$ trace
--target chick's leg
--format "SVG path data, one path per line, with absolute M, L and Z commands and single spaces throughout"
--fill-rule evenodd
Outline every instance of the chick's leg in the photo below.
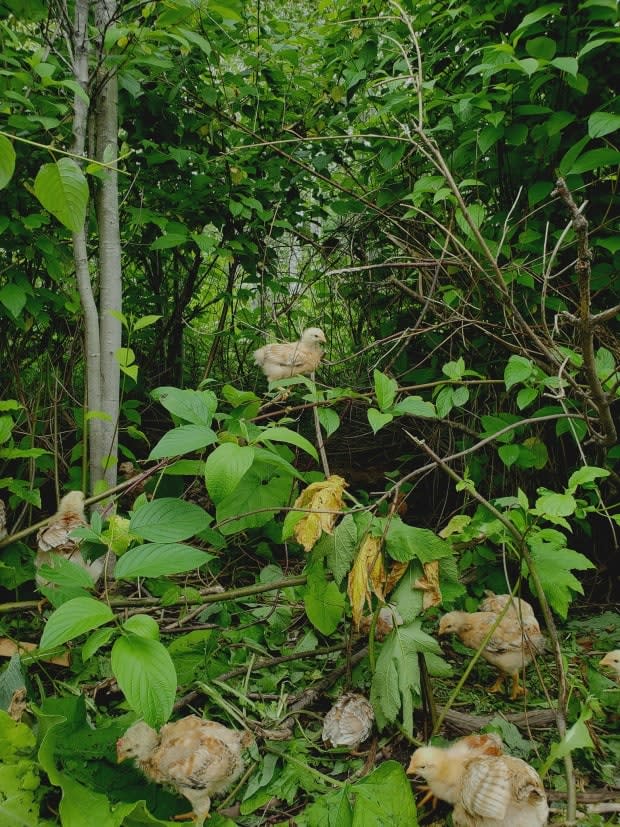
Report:
M 492 693 L 498 693 L 503 690 L 504 680 L 504 676 L 501 672 L 497 678 L 495 682 L 489 687 L 488 691 Z
M 419 792 L 423 792 L 425 793 L 416 806 L 421 807 L 430 801 L 431 803 L 431 809 L 435 809 L 438 804 L 438 798 L 434 795 L 432 791 L 428 785 L 416 785 L 416 790 Z
M 515 700 L 522 696 L 526 694 L 526 689 L 520 685 L 519 680 L 519 676 L 518 672 L 514 672 L 512 676 L 512 687 L 510 696 L 511 700 Z

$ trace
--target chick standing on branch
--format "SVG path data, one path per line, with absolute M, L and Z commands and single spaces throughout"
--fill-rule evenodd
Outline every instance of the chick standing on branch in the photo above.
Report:
M 253 736 L 247 731 L 240 732 L 228 728 L 218 723 L 191 715 L 162 727 L 159 733 L 143 721 L 135 724 L 117 741 L 117 759 L 119 763 L 128 758 L 134 758 L 138 767 L 149 780 L 168 786 L 190 801 L 197 827 L 201 827 L 209 814 L 212 796 L 226 791 L 243 772 L 242 750 L 253 742 Z
M 323 354 L 322 344 L 326 341 L 325 335 L 321 329 L 314 327 L 304 330 L 299 341 L 269 344 L 257 349 L 253 354 L 255 362 L 262 370 L 269 382 L 292 377 L 301 374 L 307 375 L 313 373 L 318 366 Z
M 53 566 L 55 559 L 63 558 L 85 569 L 96 583 L 103 571 L 105 563 L 105 556 L 86 562 L 79 548 L 79 542 L 69 537 L 70 532 L 78 527 L 87 525 L 84 509 L 85 496 L 81 491 L 72 491 L 61 499 L 57 513 L 51 517 L 47 525 L 40 530 L 37 536 L 38 550 L 35 557 L 35 566 L 38 570 L 43 565 Z M 36 580 L 38 586 L 48 585 L 48 582 L 37 573 Z

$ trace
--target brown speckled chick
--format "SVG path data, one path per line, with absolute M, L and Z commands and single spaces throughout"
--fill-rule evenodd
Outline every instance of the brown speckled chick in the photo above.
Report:
M 253 742 L 253 736 L 247 731 L 235 731 L 215 722 L 191 715 L 163 726 L 159 733 L 143 721 L 135 724 L 117 741 L 117 758 L 119 762 L 129 758 L 134 758 L 138 767 L 150 780 L 170 787 L 189 800 L 192 805 L 197 827 L 201 827 L 209 814 L 212 796 L 226 791 L 243 772 L 242 750 Z
M 85 560 L 79 548 L 79 542 L 68 537 L 71 531 L 78 527 L 87 525 L 84 509 L 85 496 L 81 491 L 71 491 L 61 499 L 58 510 L 50 519 L 47 525 L 40 529 L 37 536 L 38 548 L 35 558 L 35 566 L 38 570 L 43 565 L 53 565 L 55 559 L 62 557 L 78 565 L 89 573 L 95 584 L 103 572 L 106 557 L 100 557 L 90 562 Z M 48 582 L 37 573 L 36 578 L 37 585 L 47 585 Z
M 345 746 L 353 751 L 364 741 L 368 738 L 372 730 L 374 718 L 374 712 L 371 704 L 365 697 L 357 693 L 347 693 L 339 698 L 325 716 L 323 725 L 322 738 L 325 743 L 334 747 Z
M 620 684 L 620 649 L 618 650 L 613 650 L 609 652 L 599 661 L 599 665 L 607 668 L 612 671 L 614 680 Z

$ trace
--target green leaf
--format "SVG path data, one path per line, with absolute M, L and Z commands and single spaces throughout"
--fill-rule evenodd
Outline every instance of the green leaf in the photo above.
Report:
M 572 57 L 557 57 L 551 60 L 551 65 L 568 74 L 574 77 L 577 75 L 579 66 L 577 58 Z
M 563 174 L 568 175 L 575 175 L 580 174 L 604 167 L 616 166 L 620 161 L 620 151 L 610 148 L 601 148 L 586 152 L 577 159 Z
M 539 395 L 538 389 L 534 388 L 524 387 L 518 391 L 516 399 L 517 409 L 522 410 L 531 404 Z
M 304 604 L 307 616 L 313 625 L 324 635 L 330 635 L 335 631 L 344 614 L 345 596 L 334 582 L 327 582 L 324 576 L 308 577 L 308 583 L 303 593 Z
M 137 614 L 129 617 L 123 624 L 123 630 L 152 640 L 159 640 L 159 625 L 153 618 L 148 615 L 141 614 Z
M 556 50 L 556 42 L 548 37 L 542 36 L 529 39 L 525 44 L 525 48 L 529 55 L 535 58 L 545 60 L 550 60 L 555 56 Z
M 162 437 L 149 454 L 149 459 L 159 459 L 172 457 L 199 450 L 217 442 L 217 435 L 208 427 L 196 425 L 184 425 L 171 430 Z
M 65 603 L 53 612 L 46 623 L 40 643 L 40 648 L 47 649 L 57 646 L 113 620 L 114 616 L 110 608 L 104 603 L 89 597 L 77 597 Z
M 511 467 L 519 458 L 520 449 L 518 445 L 508 444 L 510 445 L 503 445 L 498 448 L 498 454 L 503 463 L 508 467 Z
M 223 498 L 232 493 L 251 466 L 255 457 L 255 449 L 250 446 L 241 446 L 234 443 L 222 443 L 208 457 L 205 464 L 205 483 L 210 496 L 215 504 L 219 503 Z
M 52 555 L 52 563 L 40 566 L 38 572 L 42 578 L 65 588 L 79 588 L 92 589 L 94 584 L 93 577 L 81 566 L 59 555 Z
M 152 325 L 158 321 L 163 316 L 159 315 L 147 315 L 137 319 L 133 324 L 133 330 L 135 331 L 140 330 Z
M 290 476 L 281 476 L 268 473 L 262 468 L 255 465 L 246 474 L 235 490 L 217 504 L 216 517 L 219 530 L 226 536 L 253 528 L 258 528 L 272 521 L 281 508 L 290 504 L 291 484 Z
M 104 628 L 95 630 L 88 638 L 82 647 L 81 652 L 81 659 L 85 662 L 91 658 L 102 646 L 106 645 L 116 632 L 115 628 L 111 627 Z
M 377 403 L 381 411 L 385 411 L 393 405 L 398 388 L 398 383 L 393 379 L 389 377 L 375 368 L 374 373 L 374 386 Z
M 531 360 L 521 356 L 516 355 L 512 355 L 506 365 L 504 372 L 504 380 L 507 391 L 516 384 L 526 382 L 533 374 L 535 370 L 534 366 Z
M 386 537 L 386 550 L 392 559 L 401 562 L 406 562 L 413 559 L 417 559 L 424 563 L 451 556 L 453 552 L 450 543 L 437 536 L 432 530 L 406 525 L 400 517 L 394 517 L 390 522 Z
M 435 405 L 437 417 L 441 419 L 445 418 L 453 408 L 453 389 L 449 386 L 445 386 L 439 391 L 435 399 Z
M 34 193 L 44 208 L 54 215 L 63 225 L 73 232 L 77 232 L 83 228 L 86 218 L 86 211 L 89 195 L 88 184 L 78 164 L 72 159 L 64 157 L 57 162 L 43 165 L 36 176 L 34 184 Z
M 317 550 L 322 551 L 325 543 L 327 547 L 326 554 L 327 566 L 334 576 L 335 583 L 340 586 L 351 567 L 358 543 L 358 527 L 352 514 L 347 514 L 338 524 L 332 534 L 323 534 Z
M 0 189 L 3 189 L 10 181 L 14 173 L 16 154 L 11 141 L 3 135 L 0 135 Z
M 367 412 L 367 417 L 374 434 L 375 434 L 382 428 L 394 419 L 394 416 L 390 413 L 382 413 L 374 408 L 369 408 Z
M 266 427 L 257 439 L 256 442 L 281 442 L 294 445 L 303 450 L 318 461 L 318 455 L 316 449 L 307 439 L 296 432 L 282 426 Z
M 620 115 L 613 113 L 599 111 L 593 113 L 588 120 L 588 133 L 591 138 L 599 138 L 616 131 L 620 129 Z
M 550 492 L 542 495 L 536 501 L 535 507 L 538 514 L 542 516 L 562 517 L 571 516 L 577 507 L 577 502 L 571 494 Z
M 567 491 L 573 493 L 579 485 L 585 485 L 594 481 L 597 479 L 606 477 L 610 475 L 610 471 L 603 468 L 592 466 L 583 466 L 571 474 L 568 482 Z
M 0 290 L 0 301 L 15 318 L 19 317 L 26 304 L 28 297 L 26 290 L 20 285 L 12 282 L 3 286 Z
M 566 619 L 569 607 L 575 593 L 583 594 L 583 589 L 580 583 L 572 573 L 572 570 L 585 570 L 596 568 L 584 555 L 566 547 L 566 537 L 556 529 L 543 529 L 528 536 L 527 540 L 531 551 L 532 562 L 551 606 L 562 618 Z M 525 569 L 524 574 L 529 574 Z
M 337 431 L 340 425 L 340 418 L 336 411 L 330 408 L 322 408 L 317 409 L 317 414 L 319 421 L 325 432 L 327 437 L 328 437 Z
M 393 760 L 388 760 L 380 765 L 372 772 L 354 785 L 351 790 L 354 796 L 354 803 L 352 827 L 417 827 L 417 814 L 411 784 L 402 765 Z
M 130 707 L 152 727 L 159 727 L 169 719 L 175 699 L 177 684 L 177 675 L 172 661 L 166 649 L 160 642 L 134 634 L 128 633 L 117 639 L 112 647 L 111 658 L 112 671 Z
M 157 399 L 169 412 L 180 419 L 195 425 L 209 427 L 212 422 L 213 416 L 217 408 L 217 398 L 212 391 L 199 391 L 188 389 L 181 389 L 174 387 L 161 386 L 155 389 L 152 393 L 153 398 Z
M 393 412 L 397 414 L 404 414 L 416 417 L 431 418 L 436 418 L 437 416 L 434 404 L 423 400 L 422 397 L 416 395 L 406 397 L 400 400 L 394 405 Z
M 213 559 L 213 555 L 201 550 L 183 544 L 172 542 L 156 542 L 141 545 L 133 548 L 126 552 L 116 563 L 115 572 L 115 578 L 154 577 L 165 576 L 182 573 L 196 569 Z
M 421 621 L 416 619 L 413 623 L 399 626 L 397 634 L 391 635 L 385 640 L 378 657 L 371 687 L 370 699 L 374 709 L 378 725 L 381 730 L 386 724 L 395 722 L 399 717 L 405 730 L 409 735 L 413 735 L 413 710 L 421 705 L 421 682 L 418 655 L 421 652 L 427 655 L 427 667 L 432 675 L 447 677 L 451 672 L 450 668 L 441 658 L 441 650 L 437 641 L 421 629 Z
M 131 519 L 129 529 L 130 533 L 157 543 L 173 543 L 184 540 L 199 533 L 210 525 L 212 517 L 198 505 L 174 498 L 160 498 L 143 504 L 134 514 Z
M 577 749 L 594 749 L 595 745 L 590 735 L 586 722 L 592 715 L 592 710 L 586 707 L 582 711 L 577 720 L 566 732 L 561 741 L 552 743 L 549 751 L 549 755 L 543 766 L 540 770 L 541 777 L 544 777 L 554 763 Z

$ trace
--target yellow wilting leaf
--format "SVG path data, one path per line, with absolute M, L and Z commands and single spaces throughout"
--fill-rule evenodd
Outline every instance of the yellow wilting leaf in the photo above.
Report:
M 358 631 L 366 602 L 371 609 L 371 590 L 383 602 L 385 598 L 384 593 L 386 574 L 382 552 L 383 538 L 367 536 L 362 543 L 348 577 L 348 585 L 347 589 L 352 609 L 352 616 L 355 627 Z
M 406 571 L 409 565 L 409 562 L 394 562 L 387 576 L 384 591 L 387 596 L 396 586 Z
M 426 609 L 433 606 L 441 604 L 442 598 L 439 582 L 439 561 L 433 561 L 423 564 L 424 573 L 424 577 L 419 579 L 414 582 L 414 587 L 423 590 L 423 608 Z
M 323 532 L 331 534 L 337 519 L 344 507 L 343 494 L 347 484 L 344 478 L 337 475 L 331 475 L 324 481 L 313 483 L 303 490 L 294 503 L 294 508 L 311 509 L 314 513 L 309 513 L 297 522 L 293 529 L 295 538 L 304 548 L 308 552 L 313 548 Z

